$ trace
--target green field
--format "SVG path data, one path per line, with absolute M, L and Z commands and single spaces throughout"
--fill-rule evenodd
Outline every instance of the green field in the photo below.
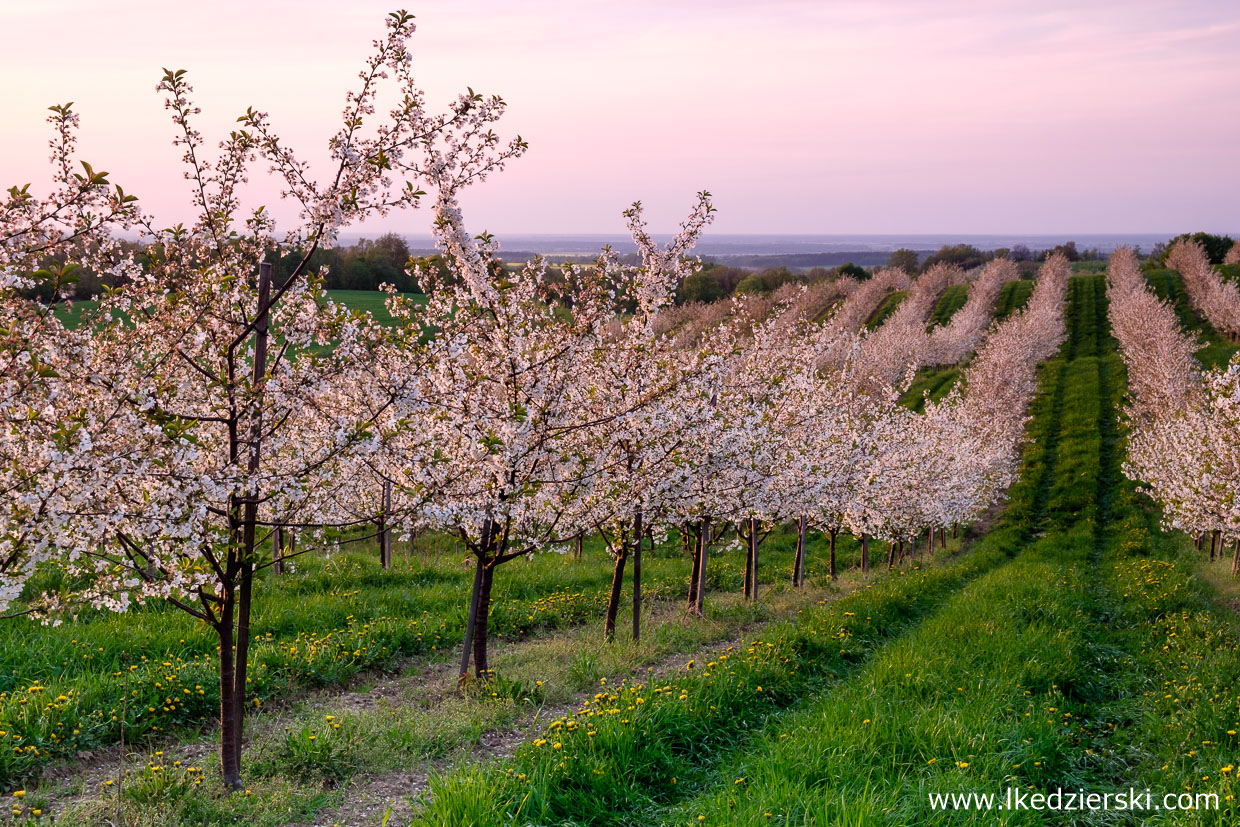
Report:
M 378 322 L 387 324 L 393 321 L 385 305 L 386 293 L 367 290 L 333 290 L 326 293 L 332 300 L 346 305 L 351 308 L 371 313 Z M 92 309 L 96 303 L 92 301 L 74 301 L 70 310 L 59 305 L 55 311 L 56 316 L 69 327 L 75 327 L 82 313 Z M 426 299 L 424 295 L 411 293 L 404 295 L 419 303 L 425 303 Z

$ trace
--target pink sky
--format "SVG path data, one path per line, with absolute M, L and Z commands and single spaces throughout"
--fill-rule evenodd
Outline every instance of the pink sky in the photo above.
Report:
M 1240 108 L 1240 6 L 1233 2 L 886 0 L 864 2 L 636 0 L 620 3 L 595 0 L 429 0 L 416 6 L 415 65 L 433 103 L 445 104 L 466 86 L 502 95 L 510 104 L 504 130 L 528 138 L 530 153 L 471 193 L 464 203 L 470 228 L 513 233 L 619 232 L 620 211 L 635 198 L 646 202 L 653 230 L 672 231 L 699 188 L 713 191 L 720 212 L 713 231 L 769 233 L 1035 233 L 1240 231 Z M 269 112 L 280 133 L 310 159 L 334 130 L 344 97 L 393 3 L 370 0 L 257 0 L 191 4 L 132 0 L 0 0 L 3 119 L 0 123 L 0 184 L 46 179 L 46 106 L 71 99 L 82 116 L 81 152 L 169 224 L 192 217 L 169 121 L 154 87 L 163 67 L 188 69 L 203 113 L 199 128 L 210 138 L 223 135 L 249 104 Z M 426 235 L 429 216 L 413 212 L 367 228 Z

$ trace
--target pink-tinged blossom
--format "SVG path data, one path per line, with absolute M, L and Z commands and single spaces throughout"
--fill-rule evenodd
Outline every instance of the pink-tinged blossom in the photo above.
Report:
M 1234 340 L 1240 337 L 1240 288 L 1233 282 L 1225 281 L 1213 267 L 1200 244 L 1190 240 L 1181 240 L 1172 247 L 1167 256 L 1167 265 L 1179 272 L 1193 308 L 1220 332 Z
M 1129 396 L 1125 409 L 1129 424 L 1125 473 L 1162 506 L 1164 526 L 1198 535 L 1216 531 L 1226 540 L 1240 539 L 1240 514 L 1235 495 L 1240 479 L 1240 383 L 1240 358 L 1220 370 L 1203 372 L 1194 355 L 1201 345 L 1197 338 L 1183 333 L 1174 308 L 1154 296 L 1138 269 L 1135 256 L 1126 248 L 1113 253 L 1108 270 L 1109 315 L 1128 373 Z M 1181 243 L 1175 246 L 1168 261 L 1181 272 L 1186 284 L 1193 281 L 1190 297 L 1203 313 L 1214 301 L 1227 302 L 1226 292 L 1218 289 L 1218 279 L 1197 245 Z

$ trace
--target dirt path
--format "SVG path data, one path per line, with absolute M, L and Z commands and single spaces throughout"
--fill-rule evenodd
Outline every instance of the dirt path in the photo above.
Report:
M 390 812 L 389 825 L 404 825 L 413 817 L 417 800 L 427 789 L 429 779 L 435 772 L 447 770 L 462 759 L 472 764 L 511 757 L 518 746 L 537 736 L 548 722 L 575 712 L 594 694 L 595 686 L 572 694 L 568 702 L 541 706 L 509 726 L 484 731 L 469 751 L 450 760 L 426 761 L 423 766 L 370 777 L 356 777 L 343 791 L 344 802 L 323 812 L 312 822 L 303 822 L 293 827 L 375 827 Z M 712 655 L 726 649 L 739 646 L 785 616 L 781 615 L 749 624 L 712 640 L 692 650 L 673 652 L 652 663 L 643 664 L 628 674 L 606 675 L 608 684 L 665 677 L 684 670 L 689 659 L 705 662 Z M 820 602 L 806 594 L 799 605 Z M 830 599 L 836 599 L 846 593 L 840 592 Z

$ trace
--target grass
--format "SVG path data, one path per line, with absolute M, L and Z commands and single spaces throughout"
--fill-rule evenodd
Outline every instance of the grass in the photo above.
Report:
M 0 731 L 10 748 L 0 753 L 0 789 L 6 792 L 30 783 L 54 760 L 117 743 L 123 734 L 128 742 L 194 732 L 213 724 L 219 709 L 215 636 L 206 626 L 163 604 L 153 603 L 122 615 L 87 610 L 59 627 L 45 627 L 22 619 L 9 622 L 0 641 Z M 266 573 L 256 585 L 249 693 L 257 708 L 299 692 L 347 682 L 362 674 L 456 657 L 462 634 L 471 574 L 450 538 L 422 536 L 418 555 L 397 556 L 391 571 L 381 571 L 372 547 L 326 556 L 311 553 L 298 560 L 295 573 L 277 578 Z M 490 627 L 498 642 L 524 639 L 583 626 L 593 634 L 602 616 L 612 567 L 597 537 L 586 542 L 582 561 L 553 553 L 508 563 L 498 574 Z M 651 607 L 664 600 L 678 607 L 688 576 L 688 564 L 675 538 L 646 556 L 644 591 Z M 777 594 L 789 582 L 796 536 L 793 526 L 780 526 L 764 543 L 759 578 L 764 593 Z M 738 548 L 721 548 L 712 553 L 707 586 L 715 592 L 740 593 L 744 561 Z M 835 588 L 826 577 L 826 539 L 814 532 L 807 543 L 808 580 L 818 588 Z M 857 565 L 861 553 L 857 541 L 842 537 L 836 547 L 841 569 Z M 533 680 L 539 668 L 519 670 L 514 678 Z M 873 543 L 871 553 L 881 555 L 880 543 Z M 687 646 L 694 635 L 679 638 Z
M 370 312 L 379 323 L 392 325 L 394 322 L 385 305 L 387 294 L 381 291 L 359 290 L 331 290 L 326 293 L 333 301 L 344 304 L 353 309 Z M 86 300 L 72 302 L 72 309 L 67 309 L 62 305 L 58 305 L 54 312 L 57 318 L 68 327 L 73 328 L 77 326 L 83 313 L 95 307 L 97 302 Z M 426 303 L 426 297 L 420 294 L 409 293 L 404 295 L 419 303 Z
M 870 315 L 865 324 L 866 329 L 873 330 L 879 328 L 888 317 L 893 314 L 907 296 L 909 291 L 896 291 L 887 295 L 883 299 Z
M 382 324 L 395 324 L 385 305 L 387 294 L 380 291 L 360 290 L 332 290 L 327 292 L 329 298 L 338 303 L 342 303 L 352 309 L 371 313 L 375 320 Z M 425 304 L 427 300 L 425 295 L 409 293 L 404 296 L 420 304 Z
M 997 560 L 993 552 L 974 552 L 953 563 L 903 572 L 823 607 L 803 610 L 795 622 L 781 623 L 743 645 L 718 652 L 705 662 L 685 662 L 684 678 L 600 686 L 593 698 L 574 712 L 552 721 L 543 735 L 521 748 L 513 760 L 480 768 L 468 768 L 435 778 L 416 823 L 440 825 L 509 823 L 521 819 L 534 823 L 642 821 L 648 807 L 676 800 L 691 789 L 699 767 L 778 710 L 794 703 L 808 687 L 821 680 L 840 680 L 905 629 L 917 623 L 943 599 Z
M 901 398 L 901 403 L 919 413 L 924 410 L 927 393 L 931 401 L 937 401 L 946 396 L 962 373 L 962 369 L 958 366 L 944 368 L 938 367 L 921 369 L 917 376 Z
M 122 824 L 229 824 L 242 817 L 261 825 L 282 825 L 299 819 L 323 822 L 323 809 L 353 800 L 368 778 L 394 772 L 404 779 L 412 769 L 444 761 L 455 761 L 479 743 L 482 733 L 518 725 L 543 708 L 580 700 L 578 693 L 604 683 L 615 684 L 677 655 L 681 662 L 705 646 L 713 647 L 745 630 L 864 587 L 868 581 L 853 570 L 833 584 L 818 576 L 802 591 L 787 586 L 780 566 L 770 566 L 774 575 L 760 604 L 744 602 L 736 588 L 709 596 L 706 621 L 685 620 L 677 602 L 653 607 L 640 645 L 623 638 L 605 645 L 597 628 L 576 626 L 517 645 L 497 648 L 492 660 L 500 675 L 493 684 L 463 696 L 455 693 L 450 673 L 438 682 L 423 672 L 378 682 L 379 698 L 361 709 L 332 695 L 308 697 L 289 710 L 260 712 L 249 725 L 251 745 L 244 768 L 252 795 L 243 798 L 220 793 L 217 764 L 174 744 L 163 748 L 164 754 L 143 756 L 125 777 L 119 803 L 113 785 L 102 787 L 102 795 L 88 795 L 65 812 L 71 823 L 94 823 L 120 809 Z M 144 779 L 153 762 L 178 783 L 152 792 Z M 181 791 L 187 783 L 194 786 L 193 807 Z M 358 697 L 369 697 L 367 687 L 358 687 Z M 269 802 L 269 808 L 255 807 L 254 800 Z
M 1036 438 L 1026 455 L 1022 476 L 1001 523 L 986 540 L 1025 549 L 1011 562 L 977 579 L 912 634 L 888 648 L 856 678 L 819 697 L 732 756 L 698 794 L 651 823 L 687 823 L 701 817 L 706 823 L 865 824 L 995 823 L 992 812 L 938 811 L 929 806 L 928 793 L 997 790 L 1012 784 L 1042 790 L 1084 783 L 1075 728 L 1094 672 L 1089 656 L 1085 584 L 1097 516 L 1102 444 L 1097 423 L 1107 410 L 1095 363 L 1077 355 L 1098 344 L 1093 293 L 1074 283 L 1070 335 L 1064 359 L 1047 365 L 1031 429 Z M 1038 822 L 1018 815 L 1003 819 L 1003 823 Z
M 1001 289 L 996 302 L 995 321 L 1002 320 L 1017 310 L 1023 308 L 1032 292 L 1034 282 L 1028 278 L 1006 282 Z
M 928 325 L 927 331 L 934 327 L 948 324 L 951 318 L 967 301 L 969 285 L 965 284 L 949 286 L 939 298 L 931 315 Z
M 164 604 L 155 603 L 120 615 L 89 611 L 58 627 L 47 628 L 25 620 L 10 621 L 0 642 L 0 729 L 13 748 L 0 753 L 0 789 L 10 790 L 37 774 L 50 758 L 117 743 L 123 729 L 128 740 L 211 723 L 219 710 L 215 636 L 206 626 Z M 366 670 L 386 669 L 407 658 L 439 659 L 454 654 L 463 630 L 471 574 L 441 537 L 436 550 L 424 536 L 424 548 L 435 556 L 398 559 L 390 572 L 379 569 L 376 552 L 299 557 L 297 573 L 279 578 L 266 575 L 256 586 L 250 694 L 260 705 L 290 692 L 343 682 Z M 585 563 L 550 553 L 509 564 L 496 579 L 497 596 L 490 624 L 499 640 L 519 638 L 593 620 L 602 613 L 611 573 L 597 540 L 589 545 Z M 653 554 L 646 569 L 646 590 L 653 598 L 679 590 L 682 561 Z

